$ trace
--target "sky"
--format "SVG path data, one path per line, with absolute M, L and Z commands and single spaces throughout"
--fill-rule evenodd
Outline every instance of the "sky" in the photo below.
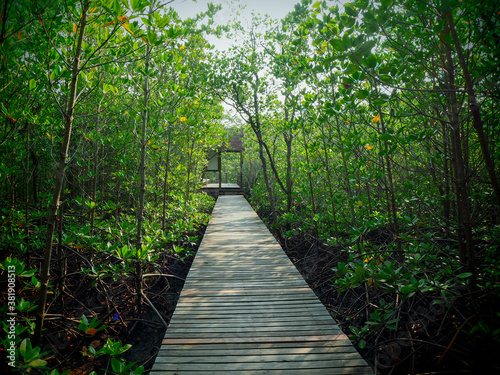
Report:
M 207 10 L 207 5 L 210 1 L 215 5 L 222 4 L 222 10 L 218 12 L 215 21 L 219 24 L 227 24 L 233 17 L 233 12 L 230 10 L 235 8 L 234 2 L 239 3 L 247 6 L 242 12 L 240 16 L 242 21 L 251 19 L 252 10 L 263 15 L 267 14 L 275 19 L 280 19 L 293 10 L 295 5 L 299 0 L 242 0 L 238 1 L 226 0 L 199 0 L 195 1 L 191 0 L 175 0 L 169 6 L 173 7 L 180 16 L 182 18 L 192 17 L 201 12 Z M 217 49 L 226 49 L 231 45 L 231 41 L 220 39 L 209 40 L 210 43 L 214 44 Z

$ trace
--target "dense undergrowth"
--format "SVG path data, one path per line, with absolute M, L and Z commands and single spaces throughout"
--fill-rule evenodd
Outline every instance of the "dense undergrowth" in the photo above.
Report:
M 202 193 L 193 194 L 189 202 L 183 202 L 178 196 L 170 201 L 168 224 L 164 231 L 161 227 L 160 210 L 147 206 L 144 230 L 145 246 L 138 252 L 133 245 L 136 235 L 134 231 L 136 219 L 131 213 L 111 208 L 109 202 L 96 212 L 94 227 L 90 228 L 86 219 L 90 209 L 75 203 L 60 216 L 58 231 L 57 253 L 53 262 L 54 276 L 51 280 L 51 292 L 48 300 L 42 345 L 35 348 L 31 341 L 34 330 L 34 316 L 40 284 L 37 269 L 43 254 L 43 237 L 46 228 L 43 212 L 34 211 L 26 221 L 24 213 L 13 210 L 2 210 L 2 237 L 9 240 L 2 243 L 2 253 L 11 255 L 2 261 L 2 288 L 7 291 L 7 272 L 11 266 L 15 267 L 16 300 L 15 309 L 17 313 L 14 337 L 19 351 L 14 365 L 19 373 L 88 374 L 94 371 L 98 374 L 139 374 L 150 367 L 170 317 L 181 289 L 194 254 L 200 242 L 214 204 L 214 199 Z M 3 328 L 8 332 L 7 315 L 7 294 L 2 294 L 2 310 Z M 8 337 L 3 337 L 2 346 L 8 348 Z M 137 274 L 137 264 L 141 264 L 141 275 Z
M 479 271 L 478 285 L 471 289 L 469 273 L 454 270 L 458 250 L 454 239 L 445 237 L 441 228 L 408 227 L 404 233 L 405 245 L 411 250 L 402 263 L 397 262 L 392 255 L 395 245 L 394 234 L 388 226 L 369 231 L 360 236 L 339 233 L 333 238 L 318 238 L 311 232 L 295 226 L 295 235 L 282 235 L 286 228 L 275 228 L 275 235 L 280 241 L 288 256 L 343 330 L 351 339 L 362 355 L 378 374 L 449 374 L 453 373 L 494 374 L 500 369 L 500 364 L 497 354 L 500 349 L 500 322 L 499 275 L 497 261 L 491 258 L 498 252 L 499 236 L 487 228 L 483 228 L 477 256 Z M 261 216 L 266 217 L 265 211 L 261 211 Z

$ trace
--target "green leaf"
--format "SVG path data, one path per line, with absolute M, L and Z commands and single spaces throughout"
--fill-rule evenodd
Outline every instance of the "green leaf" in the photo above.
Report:
M 123 362 L 120 361 L 114 358 L 112 358 L 111 361 L 112 369 L 117 373 L 121 373 L 123 369 L 124 365 Z
M 141 17 L 141 19 L 146 26 L 154 27 L 153 26 L 151 22 L 150 22 L 148 18 L 144 17 Z
M 142 366 L 140 366 L 138 367 L 129 374 L 133 375 L 142 375 L 144 371 L 144 367 Z
M 330 43 L 335 50 L 340 51 L 344 51 L 346 50 L 345 45 L 343 41 L 338 39 L 332 39 L 330 42 Z
M 359 90 L 357 93 L 357 97 L 359 100 L 363 100 L 367 97 L 369 96 L 369 91 L 367 90 Z
M 377 58 L 375 54 L 371 54 L 367 57 L 365 58 L 364 63 L 370 68 L 375 69 L 377 66 L 377 62 L 378 64 Z
M 36 88 L 36 81 L 35 79 L 31 79 L 29 82 L 29 90 L 32 91 Z
M 361 56 L 365 56 L 371 53 L 372 48 L 375 46 L 376 42 L 375 40 L 370 40 L 363 43 L 356 48 L 355 53 L 361 55 Z
M 118 0 L 114 0 L 113 5 L 113 10 L 115 14 L 117 17 L 121 15 L 122 12 L 120 2 Z
M 141 4 L 141 0 L 131 0 L 131 6 L 134 12 L 137 12 L 141 10 L 142 9 Z
M 345 6 L 345 13 L 350 16 L 352 17 L 356 17 L 358 16 L 358 12 L 351 3 L 347 3 L 343 6 Z
M 457 276 L 459 278 L 468 278 L 472 276 L 473 274 L 469 272 L 464 272 L 466 273 L 462 273 Z
M 375 99 L 377 100 L 373 100 L 372 104 L 375 106 L 382 106 L 386 104 L 387 102 L 386 100 L 382 99 Z
M 318 1 L 316 2 L 312 5 L 313 10 L 314 9 L 316 9 L 320 7 L 321 3 L 321 1 Z
M 406 294 L 408 294 L 414 291 L 415 290 L 414 286 L 410 285 L 406 285 L 401 288 L 401 293 Z
M 150 30 L 149 29 L 147 36 L 148 41 L 152 44 L 155 44 L 157 41 L 158 40 L 157 35 L 154 31 Z
M 31 349 L 31 345 L 29 343 L 27 339 L 24 339 L 21 344 L 19 350 L 22 356 L 25 357 L 27 350 Z
M 377 21 L 375 20 L 373 20 L 365 24 L 365 30 L 368 35 L 372 35 L 378 33 L 379 30 L 379 26 Z
M 358 71 L 359 67 L 357 64 L 352 64 L 352 63 L 348 65 L 348 66 L 344 72 L 344 74 L 349 75 L 350 75 Z
M 379 138 L 380 138 L 380 140 L 384 141 L 388 141 L 393 139 L 393 135 L 388 133 L 384 133 L 386 134 L 381 134 Z
M 390 83 L 392 82 L 392 78 L 388 75 L 380 75 L 379 78 L 385 83 Z
M 38 367 L 43 367 L 48 363 L 44 360 L 40 359 L 36 359 L 28 363 L 28 366 L 35 368 Z

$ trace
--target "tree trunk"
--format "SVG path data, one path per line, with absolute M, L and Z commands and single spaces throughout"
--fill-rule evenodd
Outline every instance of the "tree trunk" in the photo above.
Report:
M 389 184 L 390 206 L 390 211 L 394 228 L 396 239 L 397 250 L 396 255 L 397 255 L 397 259 L 401 264 L 404 260 L 404 254 L 402 249 L 401 240 L 399 229 L 399 225 L 397 216 L 397 212 L 395 196 L 393 179 L 392 172 L 392 165 L 388 151 L 384 156 L 386 167 L 387 173 L 387 177 Z M 382 112 L 379 107 L 378 112 L 380 117 L 380 121 L 382 134 L 386 134 L 385 123 Z M 389 145 L 387 140 L 384 140 L 384 148 L 389 151 Z
M 345 153 L 342 147 L 340 147 L 341 154 L 343 165 L 344 173 L 344 177 L 346 185 L 346 189 L 349 197 L 348 204 L 349 209 L 351 217 L 351 225 L 356 227 L 356 218 L 353 205 L 352 203 L 353 197 L 348 171 Z M 336 119 L 336 125 L 338 137 L 339 142 L 341 142 L 341 136 L 340 125 L 337 116 Z
M 163 201 L 162 224 L 162 230 L 165 230 L 166 226 L 166 202 L 168 195 L 168 190 L 169 186 L 168 182 L 169 170 L 170 159 L 171 145 L 171 137 L 172 129 L 173 128 L 169 127 L 168 134 L 168 145 L 166 158 L 165 165 L 165 172 L 163 190 Z
M 67 109 L 64 114 L 65 127 L 63 141 L 61 147 L 56 174 L 56 180 L 49 212 L 47 227 L 47 231 L 43 263 L 41 275 L 40 297 L 38 302 L 38 306 L 34 339 L 34 345 L 39 346 L 41 342 L 41 336 L 43 327 L 47 297 L 53 242 L 53 236 L 57 221 L 57 214 L 60 204 L 60 199 L 64 180 L 66 163 L 68 155 L 73 123 L 75 109 L 78 79 L 80 71 L 79 66 L 82 53 L 82 47 L 85 30 L 87 22 L 87 13 L 89 6 L 89 0 L 85 0 L 83 3 L 82 15 L 80 21 L 79 34 L 72 66 L 72 74 Z
M 470 72 L 468 68 L 460 42 L 456 31 L 452 13 L 452 10 L 447 10 L 444 14 L 447 20 L 448 24 L 458 57 L 458 59 L 464 75 L 469 104 L 473 119 L 473 124 L 478 136 L 479 141 L 486 168 L 491 181 L 497 204 L 497 209 L 500 209 L 500 186 L 495 169 L 495 165 L 490 153 L 486 137 L 484 133 L 483 125 L 479 106 L 477 102 Z
M 145 66 L 145 72 L 143 92 L 144 97 L 143 100 L 143 111 L 141 133 L 141 140 L 140 163 L 139 173 L 140 177 L 139 200 L 139 207 L 137 215 L 137 250 L 140 251 L 142 249 L 143 239 L 142 229 L 144 220 L 144 207 L 146 178 L 145 173 L 145 166 L 147 142 L 147 136 L 146 132 L 148 121 L 149 82 L 148 73 L 149 75 L 150 53 L 150 45 L 146 43 Z M 138 308 L 140 308 L 142 301 L 142 272 L 140 260 L 137 260 L 136 269 L 136 300 Z M 149 18 L 151 21 L 152 8 L 150 5 L 149 10 Z
M 293 135 L 291 130 L 289 134 L 285 133 L 284 137 L 287 149 L 286 158 L 287 165 L 286 174 L 286 185 L 287 207 L 287 214 L 291 211 L 293 205 L 292 192 L 293 185 L 292 178 L 292 149 Z
M 325 163 L 327 174 L 327 181 L 328 185 L 331 204 L 332 213 L 334 225 L 334 229 L 336 236 L 339 234 L 337 221 L 336 214 L 335 201 L 333 192 L 333 188 L 331 180 L 331 169 L 330 164 L 329 155 L 323 123 L 322 121 L 321 126 L 321 130 L 322 136 L 323 146 L 325 157 Z
M 187 175 L 186 189 L 185 192 L 185 200 L 184 204 L 186 208 L 187 207 L 190 194 L 191 185 L 190 182 L 191 178 L 192 158 L 192 153 L 193 145 L 191 145 L 191 131 L 189 125 L 188 127 L 188 138 L 187 143 L 189 148 L 188 151 Z M 221 173 L 221 167 L 220 169 L 219 167 L 220 171 Z
M 458 232 L 458 238 L 460 253 L 460 260 L 465 266 L 468 272 L 473 273 L 470 282 L 470 287 L 474 290 L 476 282 L 475 257 L 475 250 L 473 242 L 471 217 L 465 170 L 465 165 L 462 152 L 462 144 L 460 132 L 460 124 L 458 104 L 455 91 L 454 66 L 451 53 L 451 48 L 449 44 L 445 43 L 447 59 L 447 71 L 449 86 L 449 96 L 452 112 L 451 118 L 452 132 L 452 148 L 455 176 L 456 201 Z
M 312 175 L 310 167 L 309 153 L 307 145 L 307 142 L 305 134 L 305 130 L 304 128 L 302 129 L 304 146 L 307 166 L 307 174 L 309 182 L 309 187 L 310 191 L 311 201 L 313 212 L 314 229 L 315 231 L 314 235 L 315 239 L 317 239 L 319 234 L 318 226 L 317 213 L 317 209 L 315 199 L 314 189 L 312 179 Z
M 264 177 L 265 184 L 269 195 L 269 202 L 272 215 L 272 221 L 273 225 L 277 226 L 278 222 L 276 209 L 276 205 L 273 191 L 269 180 L 267 164 L 266 158 L 264 152 L 264 147 L 263 142 L 262 135 L 260 131 L 260 126 L 254 123 L 252 127 L 257 136 L 259 144 L 259 156 L 261 160 Z

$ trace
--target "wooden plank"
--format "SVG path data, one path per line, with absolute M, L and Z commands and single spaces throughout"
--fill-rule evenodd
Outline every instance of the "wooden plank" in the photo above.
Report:
M 208 348 L 202 349 L 197 348 L 197 346 L 192 346 L 188 349 L 184 346 L 180 346 L 179 349 L 174 349 L 170 346 L 161 348 L 158 354 L 159 357 L 193 357 L 224 356 L 228 357 L 233 356 L 239 356 L 243 355 L 256 356 L 272 355 L 325 354 L 330 356 L 333 353 L 337 354 L 350 353 L 358 353 L 349 342 L 348 345 L 340 346 L 329 346 L 325 347 L 321 346 L 313 347 L 279 347 L 257 348 L 251 348 L 247 347 L 239 349 L 235 348 L 215 349 L 212 345 Z
M 218 290 L 212 289 L 206 289 L 202 290 L 194 288 L 187 290 L 182 290 L 181 296 L 206 296 L 243 295 L 266 295 L 270 296 L 284 294 L 288 294 L 294 292 L 302 292 L 306 291 L 312 293 L 313 293 L 309 288 L 304 286 L 304 287 L 282 289 L 274 288 L 263 290 L 248 290 L 235 288 L 219 289 Z
M 262 273 L 254 274 L 253 275 L 242 272 L 237 267 L 228 268 L 228 273 L 225 277 L 223 270 L 204 270 L 199 272 L 197 271 L 193 273 L 193 277 L 188 280 L 189 282 L 194 283 L 198 280 L 202 285 L 206 282 L 199 279 L 204 279 L 207 283 L 212 282 L 219 283 L 239 281 L 242 282 L 250 281 L 257 282 L 275 282 L 276 284 L 287 283 L 291 284 L 298 283 L 301 285 L 308 285 L 306 283 L 299 274 L 287 273 L 289 274 L 282 273 L 283 276 L 279 277 L 274 274 L 266 275 L 265 270 L 261 270 Z M 259 265 L 252 265 L 257 267 Z M 242 266 L 241 270 L 243 270 Z
M 323 312 L 323 310 L 319 307 L 314 305 L 306 306 L 299 303 L 296 305 L 272 305 L 262 302 L 262 303 L 249 306 L 242 305 L 216 306 L 186 306 L 181 304 L 177 309 L 177 311 L 185 313 L 190 312 L 195 312 L 199 313 L 208 312 L 218 313 L 223 311 L 232 313 L 239 312 L 245 313 L 247 312 L 252 313 L 256 311 L 263 311 L 261 312 L 269 311 L 286 314 L 288 312 L 299 312 L 296 310 L 306 308 L 308 312 Z
M 331 329 L 313 329 L 302 327 L 302 330 L 297 330 L 287 329 L 287 331 L 270 331 L 265 329 L 257 330 L 241 329 L 241 332 L 225 332 L 221 330 L 217 332 L 198 332 L 195 330 L 182 329 L 184 330 L 174 330 L 164 338 L 167 339 L 175 339 L 192 340 L 196 339 L 207 340 L 209 341 L 213 339 L 219 340 L 230 339 L 266 339 L 271 342 L 281 342 L 282 338 L 286 338 L 292 335 L 321 335 L 328 334 L 333 335 L 343 333 L 339 330 Z
M 192 375 L 196 374 L 203 375 L 363 375 L 374 374 L 369 367 L 347 367 L 345 368 L 333 368 L 329 369 L 325 373 L 325 369 L 289 369 L 283 370 L 279 369 L 263 370 L 253 370 L 249 371 L 244 369 L 240 370 L 219 370 L 213 371 L 211 370 L 195 371 L 173 370 L 151 371 L 150 374 L 155 375 Z
M 258 321 L 238 320 L 234 321 L 228 320 L 221 320 L 213 322 L 206 322 L 184 320 L 180 322 L 178 321 L 169 324 L 169 329 L 189 328 L 194 329 L 210 329 L 240 327 L 248 327 L 249 323 L 251 323 L 251 327 L 257 329 L 264 327 L 268 328 L 273 327 L 280 327 L 282 328 L 300 326 L 311 327 L 311 322 L 305 319 L 301 320 L 295 319 L 284 319 L 280 321 Z M 314 321 L 314 327 L 324 326 L 329 327 L 333 325 L 331 321 L 324 319 L 321 321 Z
M 204 355 L 196 356 L 178 356 L 170 358 L 166 357 L 160 357 L 157 359 L 158 363 L 170 363 L 174 364 L 189 363 L 201 364 L 204 363 L 210 364 L 221 363 L 225 364 L 230 363 L 250 363 L 279 362 L 302 362 L 310 361 L 352 360 L 359 359 L 359 355 L 357 353 L 347 352 L 349 353 L 343 352 L 338 353 L 332 352 L 320 352 L 318 353 L 310 353 L 292 354 L 288 353 L 280 354 L 266 354 L 253 355 L 246 353 L 242 353 L 238 355 L 234 354 L 230 356 L 225 354 L 208 356 Z
M 179 313 L 177 319 L 189 320 L 200 319 L 211 319 L 209 320 L 218 319 L 251 319 L 255 321 L 272 318 L 277 315 L 273 312 L 269 313 L 261 312 L 254 314 L 251 313 L 243 314 L 239 312 L 230 312 L 225 314 L 217 313 Z M 301 311 L 296 312 L 289 312 L 285 315 L 284 315 L 287 319 L 291 319 L 295 317 L 299 318 L 307 318 L 308 316 L 315 317 L 331 317 L 328 315 L 323 313 L 313 312 L 307 314 Z
M 285 280 L 281 281 L 267 280 L 258 281 L 260 280 L 249 280 L 245 281 L 237 280 L 225 279 L 223 280 L 206 280 L 202 283 L 198 283 L 189 280 L 189 284 L 186 282 L 187 285 L 193 284 L 198 288 L 212 288 L 215 286 L 219 288 L 224 288 L 229 287 L 233 289 L 235 288 L 239 289 L 254 288 L 262 286 L 263 287 L 269 287 L 273 288 L 280 287 L 296 287 L 307 286 L 307 284 L 302 280 L 289 281 Z
M 274 338 L 262 337 L 238 337 L 224 338 L 226 337 L 205 339 L 195 338 L 192 339 L 188 338 L 178 338 L 174 339 L 166 338 L 162 339 L 162 345 L 179 345 L 208 344 L 218 344 L 222 343 L 226 344 L 247 343 L 287 343 L 292 342 L 297 343 L 302 342 L 326 341 L 343 340 L 348 340 L 347 336 L 343 334 L 335 334 L 333 335 L 321 335 L 289 336 L 278 337 Z
M 222 350 L 226 351 L 235 350 L 249 350 L 256 349 L 270 351 L 278 349 L 292 350 L 299 349 L 311 350 L 315 348 L 318 348 L 322 350 L 328 350 L 328 348 L 349 347 L 354 349 L 350 341 L 346 339 L 347 340 L 323 341 L 289 342 L 285 342 L 277 343 L 273 342 L 261 343 L 256 342 L 250 343 L 204 343 L 175 345 L 175 344 L 164 346 L 159 350 L 165 350 L 165 353 L 170 350 L 178 350 L 187 353 L 198 350 L 201 351 L 206 351 L 205 355 L 212 350 Z
M 291 294 L 283 294 L 272 298 L 274 299 L 270 302 L 268 296 L 264 295 L 242 296 L 236 296 L 232 295 L 205 297 L 183 296 L 179 303 L 190 305 L 191 304 L 199 306 L 216 304 L 224 306 L 226 304 L 259 303 L 261 302 L 278 303 L 288 301 L 296 301 L 300 302 L 305 301 L 307 302 L 316 300 L 314 295 L 304 294 L 295 295 Z
M 237 314 L 248 315 L 256 315 L 267 316 L 279 314 L 294 316 L 306 316 L 310 314 L 325 316 L 331 316 L 326 311 L 322 311 L 320 307 L 312 307 L 308 308 L 304 307 L 300 309 L 294 308 L 287 306 L 267 307 L 263 305 L 262 307 L 257 307 L 250 309 L 236 307 L 232 308 L 209 308 L 205 309 L 197 308 L 186 308 L 182 306 L 178 307 L 177 310 L 179 314 L 188 315 L 206 314 L 217 315 L 233 315 Z
M 316 361 L 288 362 L 283 361 L 267 362 L 212 363 L 173 363 L 155 362 L 157 371 L 163 369 L 176 370 L 202 371 L 211 370 L 223 371 L 239 369 L 250 370 L 294 369 L 298 368 L 305 369 L 326 369 L 350 367 L 361 367 L 366 366 L 366 362 L 358 356 L 358 358 L 354 359 L 336 359 Z
M 203 328 L 186 326 L 182 327 L 170 327 L 170 333 L 165 336 L 169 338 L 181 336 L 182 337 L 193 337 L 193 333 L 198 337 L 205 337 L 209 338 L 214 337 L 233 337 L 235 333 L 240 334 L 247 333 L 251 334 L 252 337 L 263 336 L 263 334 L 277 336 L 288 336 L 291 334 L 330 334 L 330 335 L 343 333 L 338 327 L 330 325 L 318 325 L 314 326 L 308 325 L 292 325 L 282 324 L 284 325 L 272 326 L 243 326 L 229 327 L 225 326 L 217 327 L 208 326 Z
M 231 316 L 223 315 L 215 315 L 209 318 L 193 318 L 193 315 L 188 315 L 178 316 L 175 321 L 170 322 L 169 326 L 182 325 L 202 325 L 206 326 L 212 324 L 225 324 L 230 325 L 249 324 L 257 326 L 262 325 L 285 322 L 291 325 L 311 325 L 322 324 L 326 322 L 336 326 L 329 315 L 327 316 L 323 315 L 311 315 L 293 316 L 279 315 L 281 316 L 269 315 L 264 318 L 257 316 L 250 315 L 242 316 L 235 315 Z

